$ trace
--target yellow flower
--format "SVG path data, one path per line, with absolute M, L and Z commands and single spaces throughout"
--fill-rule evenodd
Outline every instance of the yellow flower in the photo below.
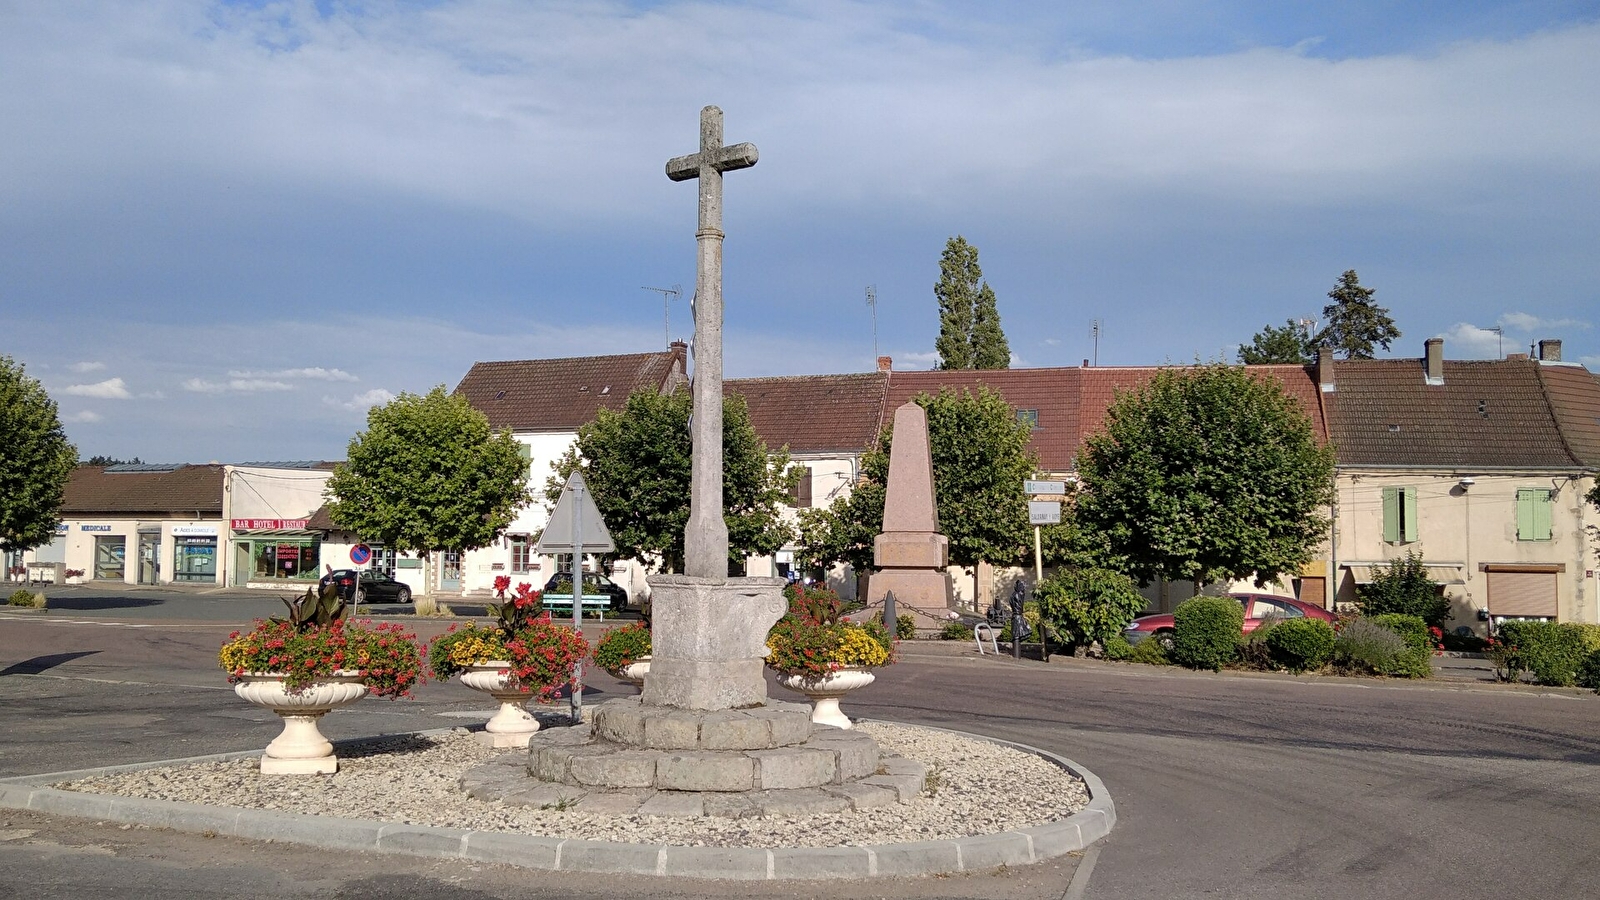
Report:
M 887 664 L 889 657 L 888 651 L 882 645 L 860 628 L 846 628 L 841 635 L 839 647 L 834 660 L 843 666 L 873 667 Z

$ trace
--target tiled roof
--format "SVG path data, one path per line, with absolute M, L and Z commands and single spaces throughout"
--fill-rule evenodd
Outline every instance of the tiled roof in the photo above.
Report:
M 104 466 L 80 466 L 75 469 L 66 484 L 62 513 L 71 516 L 100 513 L 157 514 L 222 514 L 223 467 L 219 465 L 186 465 L 169 472 L 106 473 Z
M 1498 467 L 1561 468 L 1573 465 L 1541 385 L 1538 363 L 1524 358 L 1487 361 L 1443 361 L 1443 385 L 1426 385 L 1422 359 L 1339 360 L 1332 369 L 1337 390 L 1324 396 L 1340 466 L 1435 466 L 1443 468 Z
M 639 388 L 674 390 L 685 370 L 683 344 L 664 352 L 552 359 L 475 362 L 455 391 L 488 416 L 492 428 L 522 431 L 573 431 L 592 420 L 601 407 L 619 408 L 630 393 Z
M 1585 467 L 1600 467 L 1600 378 L 1581 367 L 1569 365 L 1539 365 L 1537 372 L 1570 454 Z
M 1042 468 L 1048 472 L 1064 472 L 1070 469 L 1076 449 L 1079 413 L 1078 378 L 1082 370 L 1075 368 L 1029 368 L 1001 370 L 940 370 L 890 373 L 886 400 L 883 413 L 885 423 L 892 421 L 893 410 L 923 393 L 936 394 L 943 388 L 976 392 L 980 387 L 987 387 L 1015 408 L 1037 410 L 1038 422 L 1029 445 L 1038 457 Z
M 886 373 L 873 373 L 734 379 L 724 382 L 724 394 L 737 393 L 746 399 L 753 428 L 771 450 L 787 446 L 791 453 L 859 453 L 871 443 L 878 431 L 888 379 Z

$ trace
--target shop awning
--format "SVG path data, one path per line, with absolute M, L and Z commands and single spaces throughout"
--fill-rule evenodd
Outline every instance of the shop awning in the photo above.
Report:
M 1424 567 L 1430 579 L 1440 584 L 1453 585 L 1465 584 L 1464 563 L 1425 563 Z M 1349 572 L 1356 584 L 1368 584 L 1374 581 L 1376 572 L 1384 570 L 1389 566 L 1389 562 L 1362 562 L 1342 564 L 1342 568 Z

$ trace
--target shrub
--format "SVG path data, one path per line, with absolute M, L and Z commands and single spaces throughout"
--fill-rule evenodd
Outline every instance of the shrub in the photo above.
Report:
M 1260 622 L 1256 628 L 1242 638 L 1238 653 L 1238 663 L 1246 667 L 1263 670 L 1270 670 L 1278 668 L 1271 656 L 1266 639 L 1276 625 L 1283 621 L 1282 616 L 1270 615 Z
M 1145 599 L 1138 593 L 1135 582 L 1125 574 L 1097 568 L 1064 569 L 1039 582 L 1034 592 L 1041 620 L 1052 628 L 1054 633 L 1065 641 L 1085 645 L 1098 641 L 1104 646 L 1109 639 L 1120 634 L 1124 628 L 1146 605 Z
M 1578 686 L 1594 690 L 1600 694 L 1600 648 L 1589 654 L 1579 669 L 1576 679 Z
M 1531 672 L 1540 684 L 1551 686 L 1570 686 L 1576 683 L 1579 667 L 1583 665 L 1590 653 L 1585 643 L 1586 634 L 1581 628 L 1569 623 L 1545 622 L 1505 622 L 1498 626 L 1500 641 L 1514 649 L 1516 667 Z
M 1398 633 L 1367 618 L 1359 618 L 1343 624 L 1335 641 L 1332 660 L 1335 665 L 1348 671 L 1388 676 L 1426 678 L 1432 673 L 1428 654 L 1411 648 Z
M 912 639 L 916 637 L 917 631 L 915 623 L 915 618 L 909 614 L 902 614 L 897 616 L 896 627 L 896 636 L 901 639 Z
M 19 607 L 43 607 L 45 603 L 36 601 L 36 595 L 31 591 L 24 589 L 19 589 L 11 594 L 8 600 L 8 605 Z M 38 600 L 42 600 L 43 595 L 38 595 Z
M 1127 662 L 1165 666 L 1174 664 L 1166 649 L 1160 641 L 1151 638 L 1148 638 L 1133 646 L 1127 658 Z
M 1387 613 L 1369 617 L 1371 622 L 1398 634 L 1412 650 L 1426 654 L 1431 653 L 1434 648 L 1428 625 L 1421 617 L 1402 613 Z
M 1174 619 L 1174 638 L 1171 656 L 1177 663 L 1192 668 L 1217 670 L 1235 659 L 1241 639 L 1243 620 L 1243 605 L 1232 597 L 1194 597 L 1176 608 Z
M 1102 642 L 1105 659 L 1113 661 L 1127 661 L 1133 652 L 1134 648 L 1122 634 L 1117 634 Z
M 1332 656 L 1336 637 L 1334 630 L 1328 622 L 1312 618 L 1300 618 L 1284 621 L 1272 627 L 1264 640 L 1274 663 L 1293 672 L 1312 671 L 1323 667 Z
M 1405 558 L 1391 560 L 1388 566 L 1374 570 L 1373 582 L 1359 588 L 1357 605 L 1364 616 L 1371 617 L 1389 613 L 1417 616 L 1431 626 L 1441 626 L 1449 614 L 1449 600 L 1442 595 L 1440 584 L 1429 579 L 1422 555 L 1408 552 Z
M 618 672 L 635 662 L 640 658 L 651 654 L 651 633 L 648 627 L 642 622 L 611 629 L 596 644 L 592 655 L 597 666 L 610 672 Z
M 961 622 L 949 622 L 943 626 L 939 633 L 939 639 L 944 640 L 973 640 L 973 632 L 971 627 Z

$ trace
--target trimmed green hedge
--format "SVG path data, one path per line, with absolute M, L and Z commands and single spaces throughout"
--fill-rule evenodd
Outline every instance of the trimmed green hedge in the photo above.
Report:
M 1421 616 L 1399 613 L 1387 613 L 1369 617 L 1371 621 L 1398 634 L 1412 650 L 1431 655 L 1434 649 L 1427 622 Z
M 1324 620 L 1311 618 L 1289 619 L 1273 626 L 1266 635 L 1265 641 L 1273 662 L 1277 665 L 1294 672 L 1312 671 L 1322 668 L 1332 656 L 1336 635 L 1331 625 Z
M 1506 622 L 1498 625 L 1497 637 L 1507 648 L 1514 648 L 1508 659 L 1511 680 L 1516 680 L 1521 671 L 1531 672 L 1540 684 L 1551 686 L 1571 686 L 1577 683 L 1580 667 L 1584 666 L 1592 652 L 1588 645 L 1591 635 L 1586 626 L 1570 623 L 1546 622 Z
M 1242 635 L 1243 619 L 1243 606 L 1237 599 L 1229 597 L 1195 597 L 1178 606 L 1174 614 L 1174 637 L 1171 656 L 1174 661 L 1189 668 L 1218 670 L 1236 658 Z

